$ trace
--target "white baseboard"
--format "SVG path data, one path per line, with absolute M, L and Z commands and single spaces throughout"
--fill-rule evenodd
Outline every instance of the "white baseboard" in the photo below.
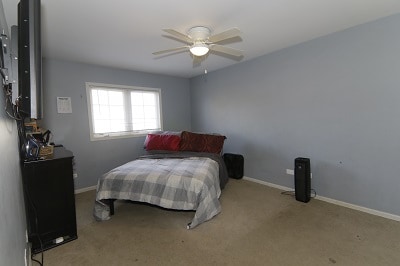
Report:
M 96 190 L 97 186 L 96 185 L 94 186 L 84 188 L 78 189 L 75 190 L 75 194 L 77 194 L 93 190 Z
M 397 221 L 400 221 L 400 216 L 398 215 L 388 213 L 356 205 L 341 201 L 317 195 L 315 199 L 323 201 L 352 209 L 370 214 L 378 216 Z M 292 191 L 295 189 L 264 181 L 244 176 L 243 179 L 246 180 L 263 185 L 271 187 L 285 191 Z M 75 190 L 75 194 L 77 194 L 89 191 L 94 190 L 98 187 L 96 185 L 94 186 L 88 187 Z
M 317 195 L 315 199 L 323 201 L 344 207 L 345 207 L 370 214 L 378 216 L 397 221 L 400 221 L 400 216 L 368 208 L 356 205 L 341 201 Z M 285 191 L 292 191 L 295 189 L 287 187 L 278 185 L 264 181 L 244 176 L 243 179 L 246 180 L 267 186 L 279 189 Z
M 293 191 L 293 188 L 286 187 L 264 181 L 248 177 L 244 176 L 243 179 L 246 180 L 256 183 L 258 183 L 267 186 L 275 188 L 286 191 Z

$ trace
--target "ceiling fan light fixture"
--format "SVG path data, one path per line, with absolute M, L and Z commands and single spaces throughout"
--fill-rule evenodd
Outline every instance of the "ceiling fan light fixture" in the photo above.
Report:
M 197 43 L 190 47 L 190 51 L 193 55 L 198 56 L 203 56 L 208 53 L 209 49 L 207 45 L 203 43 Z
M 216 54 L 225 54 L 229 56 L 235 57 L 240 60 L 244 57 L 242 51 L 229 47 L 225 47 L 222 43 L 222 41 L 234 38 L 240 38 L 241 31 L 237 28 L 232 28 L 217 34 L 211 35 L 211 31 L 208 27 L 202 26 L 195 26 L 188 30 L 187 34 L 182 33 L 173 29 L 162 29 L 166 32 L 172 36 L 165 36 L 186 43 L 187 45 L 179 47 L 163 50 L 157 52 L 153 52 L 153 55 L 161 55 L 159 54 L 187 51 L 189 50 L 191 54 L 193 59 L 196 60 L 195 56 L 196 57 L 200 57 L 204 56 L 210 52 L 208 51 L 216 52 Z

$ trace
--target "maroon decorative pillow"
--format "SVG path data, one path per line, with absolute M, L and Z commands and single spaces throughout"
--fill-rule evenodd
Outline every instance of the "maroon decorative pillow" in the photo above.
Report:
M 179 149 L 180 140 L 181 138 L 179 136 L 175 135 L 164 135 L 152 134 L 148 134 L 146 140 L 145 144 L 146 150 L 163 150 L 178 151 Z
M 204 134 L 188 132 L 187 131 L 183 131 L 181 136 L 180 149 L 182 151 L 206 152 L 211 153 L 215 153 L 220 154 L 222 150 L 224 142 L 226 138 L 225 136 L 219 135 Z

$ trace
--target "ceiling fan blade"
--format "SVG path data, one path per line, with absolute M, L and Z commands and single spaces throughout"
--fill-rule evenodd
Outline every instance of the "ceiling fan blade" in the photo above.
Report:
M 164 29 L 162 30 L 172 35 L 176 38 L 187 43 L 193 43 L 193 41 L 189 36 L 172 29 Z
M 193 56 L 193 67 L 197 67 L 201 65 L 201 64 L 204 59 L 203 57 Z
M 196 56 L 192 54 L 191 54 L 193 61 L 193 67 L 196 67 L 200 66 L 202 62 L 206 60 L 209 54 L 208 52 L 207 54 L 206 54 L 202 56 Z
M 154 55 L 158 55 L 166 53 L 175 52 L 183 50 L 187 50 L 191 47 L 189 46 L 183 46 L 181 47 L 173 48 L 159 51 L 151 53 Z
M 232 28 L 230 29 L 215 35 L 210 36 L 208 40 L 210 42 L 215 43 L 228 39 L 239 36 L 241 33 L 241 31 L 237 28 Z
M 243 55 L 243 51 L 228 47 L 220 45 L 216 45 L 214 44 L 209 46 L 210 50 L 226 54 L 231 55 L 237 57 L 242 57 Z

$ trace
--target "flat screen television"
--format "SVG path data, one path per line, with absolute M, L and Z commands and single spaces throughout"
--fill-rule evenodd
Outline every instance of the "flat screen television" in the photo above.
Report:
M 0 69 L 2 84 L 4 83 L 4 85 L 5 85 L 8 68 L 12 66 L 11 65 L 7 65 L 7 57 L 9 53 L 7 45 L 8 44 L 7 39 L 9 36 L 7 23 L 6 21 L 2 3 L 0 0 Z
M 1 74 L 3 76 L 4 73 L 3 73 L 2 69 L 6 68 L 5 67 L 4 61 L 3 58 L 5 53 L 2 51 L 1 50 L 0 56 L 0 71 L 2 71 Z M 5 49 L 3 45 L 3 41 L 1 37 L 0 39 L 0 49 L 2 49 L 2 50 Z M 3 77 L 1 77 L 2 78 L 3 80 Z
M 25 118 L 42 119 L 42 103 L 42 66 L 41 43 L 41 4 L 40 0 L 20 0 L 18 7 L 18 86 L 19 110 Z

